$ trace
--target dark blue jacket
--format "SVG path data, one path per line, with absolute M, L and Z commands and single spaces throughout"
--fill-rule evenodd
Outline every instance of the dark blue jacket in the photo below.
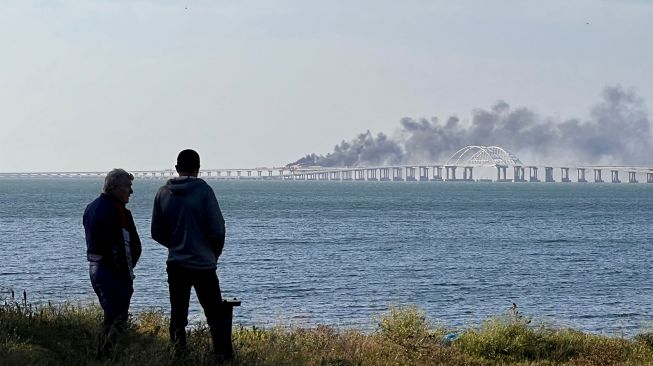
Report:
M 125 219 L 130 238 L 130 248 L 133 268 L 136 264 L 142 252 L 140 239 L 137 232 L 131 212 L 125 208 L 123 204 L 112 197 L 103 193 L 86 207 L 83 218 L 87 248 L 87 257 L 89 261 L 96 261 L 115 269 L 120 273 L 129 275 L 122 224 L 118 204 L 124 208 Z

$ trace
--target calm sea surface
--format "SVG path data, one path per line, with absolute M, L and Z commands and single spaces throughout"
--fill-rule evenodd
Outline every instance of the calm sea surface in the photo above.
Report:
M 376 317 L 394 305 L 417 305 L 427 312 L 430 319 L 451 327 L 474 326 L 491 316 L 505 313 L 514 301 L 524 314 L 537 321 L 599 333 L 630 335 L 653 328 L 653 232 L 652 228 L 653 184 L 623 184 L 389 183 L 208 181 L 216 191 L 227 223 L 227 240 L 218 268 L 224 296 L 242 298 L 244 306 L 236 309 L 235 322 L 250 326 L 326 324 L 374 330 Z M 24 180 L 0 179 L 0 298 L 7 298 L 9 290 L 26 291 L 30 302 L 97 301 L 89 282 L 81 217 L 86 205 L 98 195 L 103 181 L 94 179 Z M 167 250 L 150 239 L 149 228 L 153 196 L 163 180 L 136 180 L 130 208 L 133 213 L 145 248 L 137 269 L 132 311 L 153 307 L 169 311 L 165 267 Z M 190 314 L 198 319 L 202 312 L 194 295 Z

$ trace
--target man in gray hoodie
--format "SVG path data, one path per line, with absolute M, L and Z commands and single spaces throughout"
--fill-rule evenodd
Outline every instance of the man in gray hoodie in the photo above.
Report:
M 191 288 L 194 287 L 198 298 L 204 310 L 212 335 L 215 354 L 221 358 L 231 358 L 231 347 L 225 347 L 223 324 L 222 303 L 219 281 L 216 273 L 218 256 L 222 253 L 225 237 L 225 229 L 224 220 L 217 200 L 213 190 L 206 182 L 198 177 L 200 162 L 199 154 L 192 150 L 183 150 L 178 155 L 176 169 L 180 177 L 171 179 L 157 191 L 154 203 L 151 228 L 151 233 L 154 240 L 168 248 L 167 271 L 171 306 L 170 335 L 175 351 L 179 354 L 185 354 L 187 345 L 185 328 L 188 324 L 188 312 Z

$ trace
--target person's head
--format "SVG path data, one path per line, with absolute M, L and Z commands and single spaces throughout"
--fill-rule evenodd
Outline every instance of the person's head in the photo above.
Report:
M 133 193 L 132 187 L 133 175 L 122 169 L 114 169 L 109 172 L 105 178 L 103 189 L 103 193 L 112 196 L 118 200 L 118 201 L 126 204 L 129 200 L 129 196 Z
M 177 158 L 177 163 L 175 167 L 177 171 L 180 176 L 192 176 L 196 177 L 198 174 L 200 166 L 200 159 L 199 155 L 195 150 L 187 149 L 180 152 Z

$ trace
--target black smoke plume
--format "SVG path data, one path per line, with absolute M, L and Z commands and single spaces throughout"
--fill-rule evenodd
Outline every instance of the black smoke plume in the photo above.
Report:
M 590 119 L 583 121 L 576 119 L 558 120 L 541 116 L 524 107 L 513 109 L 504 101 L 498 101 L 490 110 L 478 109 L 473 111 L 471 122 L 464 125 L 455 115 L 442 122 L 436 117 L 415 119 L 407 117 L 401 119 L 401 128 L 392 139 L 380 132 L 375 137 L 369 130 L 350 141 L 343 141 L 335 147 L 333 152 L 326 155 L 310 154 L 288 165 L 336 167 L 374 166 L 382 165 L 444 163 L 456 150 L 469 145 L 500 146 L 516 154 L 524 163 L 537 164 L 569 163 L 586 164 L 653 165 L 653 139 L 650 121 L 642 99 L 632 90 L 626 90 L 620 86 L 609 86 L 602 91 L 602 99 L 590 112 Z

